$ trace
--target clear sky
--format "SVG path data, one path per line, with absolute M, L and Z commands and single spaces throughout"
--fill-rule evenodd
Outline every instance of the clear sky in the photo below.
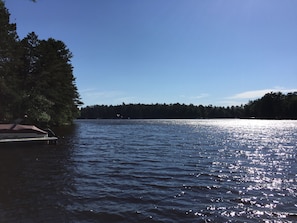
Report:
M 297 0 L 87 0 L 37 0 L 36 4 L 28 0 L 6 0 L 6 5 L 11 15 L 11 22 L 17 23 L 17 30 L 20 38 L 24 38 L 28 33 L 34 31 L 42 39 L 54 38 L 63 41 L 74 55 L 72 62 L 78 90 L 85 105 L 135 103 L 177 103 L 223 106 L 244 104 L 251 100 L 262 97 L 265 93 L 273 91 L 289 92 L 297 91 Z

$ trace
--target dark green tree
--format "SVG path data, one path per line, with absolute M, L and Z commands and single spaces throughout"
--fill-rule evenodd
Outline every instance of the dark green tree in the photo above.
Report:
M 5 7 L 4 2 L 0 0 L 0 121 L 10 121 L 23 116 L 21 115 L 27 114 L 31 121 L 38 124 L 43 123 L 60 125 L 65 123 L 69 123 L 78 116 L 79 111 L 78 107 L 82 104 L 75 84 L 75 80 L 71 63 L 72 54 L 63 42 L 52 38 L 45 40 L 39 40 L 37 35 L 34 32 L 30 33 L 20 42 L 16 32 L 16 24 L 9 24 L 9 18 L 10 14 Z
M 58 125 L 71 122 L 74 118 L 78 116 L 78 106 L 82 104 L 80 101 L 78 92 L 75 83 L 75 79 L 73 75 L 73 69 L 71 62 L 72 54 L 63 42 L 50 38 L 49 39 L 40 41 L 38 48 L 39 58 L 36 64 L 36 71 L 34 79 L 39 80 L 35 87 L 35 95 L 42 95 L 47 100 L 42 100 L 42 103 L 46 103 L 48 107 L 52 108 L 43 112 L 44 115 L 50 117 L 50 123 Z
M 41 123 L 48 123 L 56 125 L 60 125 L 71 122 L 74 118 L 78 116 L 78 106 L 81 104 L 75 83 L 75 79 L 72 72 L 73 70 L 71 63 L 72 54 L 63 42 L 50 38 L 47 40 L 39 40 L 37 35 L 33 32 L 27 35 L 27 37 L 22 40 L 23 58 L 24 64 L 21 71 L 20 79 L 22 79 L 23 94 L 21 107 L 28 115 L 32 122 Z
M 37 35 L 33 32 L 27 35 L 21 42 L 22 52 L 22 57 L 23 65 L 20 70 L 19 73 L 19 79 L 21 80 L 22 98 L 22 104 L 21 109 L 23 110 L 22 112 L 26 111 L 30 108 L 34 107 L 32 103 L 33 103 L 32 96 L 37 94 L 36 89 L 36 85 L 39 83 L 38 78 L 38 71 L 37 66 L 39 59 L 39 54 L 38 49 L 40 42 Z
M 19 81 L 17 77 L 17 72 L 20 65 L 21 64 L 20 55 L 19 39 L 16 30 L 16 24 L 9 22 L 10 15 L 8 11 L 5 6 L 4 1 L 0 0 L 0 121 L 5 121 L 10 119 L 14 116 L 15 106 L 19 100 L 19 88 Z
M 288 93 L 285 107 L 286 107 L 286 114 L 288 118 L 293 118 L 297 116 L 297 92 L 292 92 L 294 93 Z

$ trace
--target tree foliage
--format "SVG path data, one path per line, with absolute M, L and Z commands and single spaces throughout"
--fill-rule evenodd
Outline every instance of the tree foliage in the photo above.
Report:
M 16 31 L 16 24 L 12 23 L 9 23 L 9 19 L 10 15 L 3 2 L 4 1 L 0 1 L 0 102 L 2 106 L 0 106 L 0 117 L 6 118 L 10 118 L 13 114 L 9 113 L 13 108 L 13 102 L 19 101 L 19 97 L 16 91 L 19 82 L 16 77 L 17 66 L 20 65 L 19 54 L 19 50 L 18 37 Z
M 70 122 L 78 116 L 78 106 L 82 104 L 80 101 L 73 74 L 73 68 L 71 64 L 72 54 L 63 42 L 52 38 L 45 40 L 40 40 L 34 32 L 29 33 L 24 39 L 19 40 L 16 31 L 16 24 L 9 24 L 9 13 L 2 0 L 0 0 L 0 82 L 0 121 L 5 122 L 9 121 L 27 114 L 33 123 L 39 123 L 59 125 Z
M 280 119 L 297 119 L 297 92 L 290 93 L 286 94 L 286 95 L 279 92 L 275 93 L 271 92 L 271 93 L 266 94 L 260 99 L 250 102 L 246 105 L 246 110 L 247 115 L 259 118 Z
M 179 103 L 173 104 L 152 104 L 148 105 L 144 104 L 125 104 L 113 106 L 100 105 L 88 106 L 81 109 L 81 114 L 80 118 L 96 119 L 101 118 L 105 119 L 110 118 L 121 118 L 144 119 L 180 119 L 185 118 L 189 119 L 196 118 L 249 118 L 282 119 L 297 119 L 297 92 L 285 94 L 279 93 L 271 93 L 273 92 L 267 94 L 260 99 L 252 101 L 245 105 L 228 107 L 206 106 L 199 105 L 199 106 L 180 104 Z
M 198 106 L 175 103 L 176 104 L 125 104 L 113 106 L 101 105 L 87 106 L 81 109 L 81 114 L 80 118 L 89 119 L 105 119 L 120 118 L 143 119 L 183 119 L 206 118 L 224 118 L 239 117 L 243 111 L 243 106 L 232 107 L 232 108 L 215 107 L 211 105 L 205 106 L 200 105 Z

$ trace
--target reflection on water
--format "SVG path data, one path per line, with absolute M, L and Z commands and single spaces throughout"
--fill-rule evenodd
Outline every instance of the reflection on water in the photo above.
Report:
M 228 216 L 244 216 L 248 215 L 265 219 L 269 222 L 269 218 L 276 219 L 282 219 L 297 220 L 296 204 L 296 191 L 297 187 L 296 178 L 296 122 L 290 121 L 239 120 L 234 122 L 224 123 L 219 121 L 214 126 L 220 126 L 219 131 L 223 129 L 229 133 L 228 138 L 223 141 L 224 147 L 218 151 L 222 154 L 223 160 L 226 160 L 226 155 L 231 151 L 234 153 L 229 155 L 231 159 L 227 166 L 229 173 L 225 176 L 228 179 L 232 178 L 232 182 L 237 182 L 236 185 L 232 185 L 237 191 L 239 197 L 238 202 L 235 206 L 228 207 L 222 214 Z M 213 163 L 222 171 L 227 164 L 223 162 Z
M 60 137 L 58 145 L 16 145 L 4 147 L 1 144 L 0 157 L 0 220 L 6 222 L 178 222 L 297 222 L 297 166 L 296 161 L 297 121 L 253 120 L 80 120 L 74 125 L 54 130 Z

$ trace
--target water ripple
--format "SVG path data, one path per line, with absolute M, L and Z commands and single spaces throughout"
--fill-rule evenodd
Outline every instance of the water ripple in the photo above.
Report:
M 0 190 L 0 219 L 6 222 L 154 222 L 297 222 L 297 164 L 296 160 L 297 128 L 297 121 L 255 120 L 82 120 L 76 122 L 76 126 L 57 130 L 61 137 L 57 146 L 30 146 L 26 148 L 16 147 L 0 150 L 0 175 L 1 179 Z

